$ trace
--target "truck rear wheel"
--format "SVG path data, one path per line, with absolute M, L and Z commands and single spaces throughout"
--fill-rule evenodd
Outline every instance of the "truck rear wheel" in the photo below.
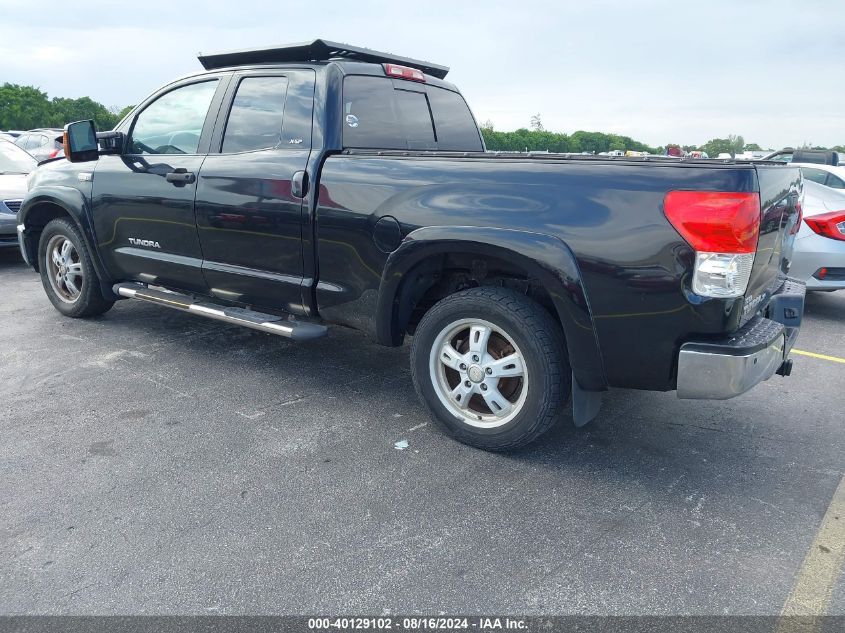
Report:
M 85 243 L 78 229 L 69 219 L 58 218 L 49 222 L 43 229 L 39 243 L 39 269 L 44 289 L 55 308 L 65 316 L 74 317 L 86 317 L 101 314 L 109 310 L 114 302 L 103 297 L 98 278 Z
M 571 388 L 569 366 L 561 328 L 539 304 L 512 290 L 494 287 L 481 287 L 462 291 L 444 298 L 426 313 L 417 328 L 411 348 L 411 367 L 414 384 L 418 394 L 432 416 L 446 432 L 459 441 L 485 450 L 502 451 L 515 449 L 530 443 L 551 428 L 564 408 Z

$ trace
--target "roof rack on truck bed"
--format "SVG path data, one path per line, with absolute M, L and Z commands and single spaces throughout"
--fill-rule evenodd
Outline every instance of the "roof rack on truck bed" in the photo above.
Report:
M 338 59 L 375 63 L 392 63 L 418 69 L 423 72 L 439 79 L 444 79 L 449 71 L 449 67 L 369 49 L 318 39 L 309 42 L 251 49 L 247 49 L 206 54 L 198 53 L 198 59 L 206 70 L 211 70 L 231 66 L 266 63 L 277 63 L 323 61 Z

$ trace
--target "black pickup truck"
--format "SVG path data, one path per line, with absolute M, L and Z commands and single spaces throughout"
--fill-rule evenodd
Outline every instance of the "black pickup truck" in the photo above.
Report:
M 456 439 L 489 450 L 507 450 L 536 439 L 570 406 L 576 425 L 596 416 L 603 392 L 611 387 L 674 391 L 682 398 L 725 400 L 776 374 L 789 375 L 789 354 L 802 319 L 804 287 L 788 277 L 792 245 L 801 217 L 802 183 L 798 169 L 777 163 L 672 159 L 487 153 L 471 111 L 442 66 L 317 39 L 310 43 L 199 56 L 205 71 L 171 82 L 141 103 L 111 132 L 96 133 L 90 120 L 66 126 L 64 159 L 42 165 L 33 174 L 17 220 L 23 257 L 40 273 L 49 300 L 64 316 L 85 317 L 105 313 L 120 297 L 141 300 L 299 340 L 324 336 L 329 322 L 366 330 L 382 345 L 398 346 L 412 334 L 411 365 L 416 391 L 434 419 Z

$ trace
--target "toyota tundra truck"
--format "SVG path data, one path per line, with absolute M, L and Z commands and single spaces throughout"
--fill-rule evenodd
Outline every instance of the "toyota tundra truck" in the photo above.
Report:
M 382 345 L 399 346 L 410 336 L 411 380 L 430 416 L 455 439 L 486 450 L 510 450 L 536 440 L 564 414 L 580 426 L 598 415 L 603 392 L 612 388 L 670 391 L 685 399 L 728 399 L 792 368 L 788 357 L 803 318 L 804 285 L 789 278 L 790 256 L 801 216 L 802 182 L 798 168 L 773 162 L 487 152 L 471 111 L 441 65 L 321 40 L 302 44 L 201 55 L 202 71 L 169 83 L 144 100 L 111 131 L 97 133 L 91 121 L 71 123 L 64 129 L 65 156 L 37 168 L 18 214 L 18 238 L 25 260 L 40 274 L 48 299 L 68 318 L 101 315 L 123 298 L 148 302 L 303 342 L 330 334 L 330 323 L 361 329 Z

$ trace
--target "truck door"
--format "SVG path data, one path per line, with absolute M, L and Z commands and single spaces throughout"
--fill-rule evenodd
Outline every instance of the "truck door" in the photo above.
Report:
M 98 245 L 105 265 L 114 279 L 131 280 L 207 293 L 207 285 L 201 271 L 202 256 L 195 222 L 194 203 L 197 176 L 205 156 L 219 105 L 225 91 L 220 78 L 205 78 L 181 83 L 152 98 L 133 119 L 123 155 L 101 155 L 93 173 L 92 210 Z
M 315 71 L 304 70 L 244 71 L 233 75 L 212 139 L 211 151 L 200 170 L 196 203 L 197 225 L 204 259 L 203 271 L 212 295 L 231 301 L 296 313 L 304 313 L 301 287 L 303 272 L 302 234 L 305 224 L 303 202 L 304 174 L 310 153 Z

